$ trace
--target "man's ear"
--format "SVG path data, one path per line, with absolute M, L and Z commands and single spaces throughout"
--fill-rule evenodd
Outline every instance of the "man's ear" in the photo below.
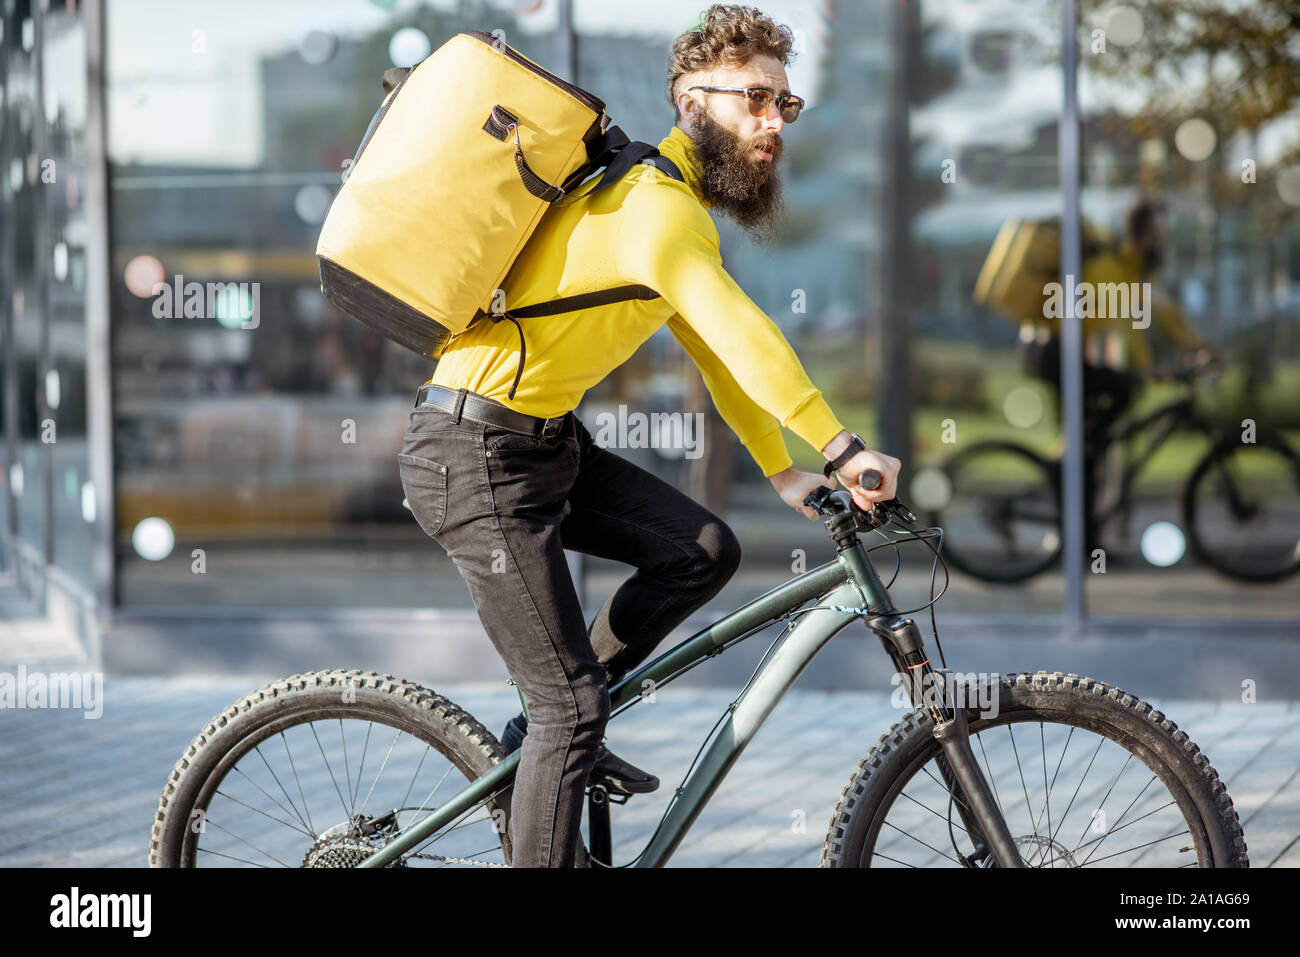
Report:
M 684 90 L 676 99 L 677 106 L 681 116 L 682 125 L 688 128 L 694 124 L 702 107 L 701 102 L 697 98 L 698 94 Z

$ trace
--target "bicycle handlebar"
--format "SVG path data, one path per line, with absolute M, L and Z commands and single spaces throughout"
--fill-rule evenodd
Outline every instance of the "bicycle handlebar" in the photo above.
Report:
M 870 511 L 862 510 L 845 490 L 833 491 L 821 484 L 805 497 L 803 504 L 823 516 L 833 516 L 847 511 L 852 517 L 854 525 L 861 530 L 869 530 L 881 527 L 895 518 L 908 522 L 916 522 L 916 517 L 897 497 L 876 503 Z M 883 476 L 877 469 L 866 469 L 859 474 L 858 484 L 865 489 L 872 490 L 879 488 L 883 482 Z M 831 501 L 839 501 L 839 507 L 831 506 Z
M 865 489 L 870 490 L 874 490 L 880 487 L 883 482 L 883 476 L 876 469 L 866 469 L 861 472 L 858 478 L 858 484 Z

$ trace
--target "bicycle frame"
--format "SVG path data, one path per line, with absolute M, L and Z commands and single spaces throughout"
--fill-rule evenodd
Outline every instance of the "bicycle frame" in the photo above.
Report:
M 1182 427 L 1200 431 L 1213 441 L 1213 430 L 1196 412 L 1192 396 L 1188 394 L 1177 397 L 1142 416 L 1124 424 L 1107 436 L 1104 448 L 1108 449 L 1146 432 L 1160 422 L 1160 427 L 1156 429 L 1142 453 L 1125 463 L 1120 479 L 1120 492 L 1117 500 L 1112 507 L 1096 516 L 1103 521 L 1108 520 L 1128 505 L 1136 478 L 1170 437 Z
M 659 690 L 690 666 L 715 655 L 757 627 L 780 620 L 809 601 L 871 611 L 866 627 L 877 634 L 900 673 L 911 677 L 912 701 L 922 702 L 922 681 L 932 674 L 915 622 L 898 614 L 863 545 L 855 538 L 830 561 L 764 593 L 631 673 L 611 689 L 611 719 L 642 698 L 646 687 Z M 671 801 L 657 831 L 635 862 L 636 867 L 660 867 L 666 863 L 742 751 L 818 652 L 841 630 L 863 616 L 855 611 L 816 608 L 803 614 L 732 705 L 714 738 Z M 961 708 L 952 715 L 936 712 L 936 733 L 998 860 L 1008 867 L 1019 861 L 1008 831 L 970 751 Z M 522 753 L 518 750 L 468 785 L 440 807 L 410 825 L 358 867 L 384 867 L 512 782 Z

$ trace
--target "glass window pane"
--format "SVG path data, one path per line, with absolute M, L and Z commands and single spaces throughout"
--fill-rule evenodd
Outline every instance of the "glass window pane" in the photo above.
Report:
M 1083 280 L 1096 294 L 1090 344 L 1098 436 L 1092 510 L 1104 564 L 1086 578 L 1091 614 L 1132 618 L 1222 618 L 1293 619 L 1300 608 L 1295 581 L 1300 567 L 1300 345 L 1295 314 L 1300 277 L 1300 165 L 1300 98 L 1295 89 L 1296 47 L 1287 3 L 1263 2 L 1246 6 L 1225 1 L 1180 9 L 1177 30 L 1166 23 L 1168 4 L 1142 1 L 1086 14 L 1083 31 L 1095 48 L 1080 61 L 1084 130 L 1082 210 L 1093 254 L 1084 261 Z
M 527 56 L 554 64 L 554 15 L 475 7 L 463 11 L 367 3 L 329 7 L 303 0 L 271 4 L 238 0 L 202 17 L 160 0 L 107 8 L 107 37 L 118 563 L 121 602 L 128 605 L 471 607 L 468 592 L 449 559 L 405 510 L 396 461 L 416 388 L 432 374 L 433 364 L 385 339 L 324 301 L 314 251 L 322 217 L 383 95 L 381 73 L 396 63 L 407 66 L 456 33 L 484 27 L 484 14 Z M 182 302 L 198 303 L 187 317 Z

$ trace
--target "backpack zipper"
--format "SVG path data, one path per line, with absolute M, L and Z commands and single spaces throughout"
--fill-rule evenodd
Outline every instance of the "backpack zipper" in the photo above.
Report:
M 530 71 L 562 89 L 597 113 L 603 115 L 605 110 L 605 103 L 586 91 L 564 80 L 527 59 L 503 42 L 499 43 L 493 35 L 483 30 L 473 30 L 468 35 L 488 44 Z

